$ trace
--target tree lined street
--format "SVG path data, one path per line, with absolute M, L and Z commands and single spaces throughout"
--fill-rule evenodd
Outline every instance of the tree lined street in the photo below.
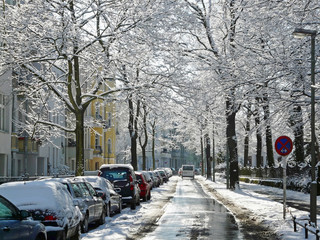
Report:
M 244 223 L 248 230 L 240 228 L 245 217 L 234 216 L 221 205 L 228 205 L 228 201 L 220 203 L 219 191 L 232 199 L 239 193 L 241 205 L 231 204 L 236 212 L 244 207 L 245 195 L 254 208 L 238 214 L 259 214 L 254 201 L 250 202 L 251 196 L 263 193 L 263 188 L 252 190 L 247 184 L 242 190 L 239 175 L 245 175 L 265 178 L 282 177 L 285 190 L 288 171 L 294 188 L 308 191 L 309 202 L 300 205 L 310 204 L 310 221 L 317 226 L 317 188 L 320 183 L 320 158 L 319 57 L 320 7 L 319 0 L 167 0 L 118 0 L 2 0 L 0 7 L 0 182 L 35 179 L 42 177 L 97 175 L 102 164 L 131 164 L 134 171 L 145 171 L 166 168 L 178 170 L 184 164 L 194 165 L 200 176 L 194 181 L 175 177 L 162 189 L 157 190 L 158 199 L 142 205 L 139 211 L 126 211 L 103 226 L 82 235 L 82 239 L 142 239 L 182 238 L 205 239 L 213 236 L 223 239 L 263 239 L 260 232 L 266 232 L 266 239 L 277 239 L 281 234 L 280 230 L 276 233 L 250 220 Z M 283 223 L 274 219 L 280 212 L 278 195 L 269 198 L 276 201 L 273 216 L 263 213 L 274 224 L 286 226 L 286 205 L 283 205 Z M 290 153 L 287 157 L 281 153 L 288 152 L 287 142 L 276 141 L 280 135 L 290 139 Z M 123 178 L 131 183 L 130 187 L 138 183 L 132 178 Z M 216 173 L 222 173 L 222 179 L 216 180 Z M 221 185 L 227 192 L 221 191 Z M 263 195 L 258 200 L 265 200 Z
M 265 226 L 252 222 L 242 223 L 253 217 L 253 215 L 243 216 L 243 219 L 238 218 L 223 205 L 223 203 L 214 198 L 198 177 L 194 180 L 186 178 L 182 180 L 180 177 L 173 176 L 168 183 L 158 189 L 154 189 L 152 202 L 143 203 L 134 211 L 125 208 L 120 216 L 115 216 L 107 220 L 106 226 L 101 226 L 96 229 L 92 229 L 88 234 L 82 234 L 81 240 L 92 239 L 96 240 L 103 239 L 204 239 L 244 239 L 251 240 L 259 238 L 262 239 L 277 239 L 273 231 Z

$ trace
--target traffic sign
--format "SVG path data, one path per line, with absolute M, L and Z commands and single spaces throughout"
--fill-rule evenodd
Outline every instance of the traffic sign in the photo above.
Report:
M 286 156 L 291 153 L 293 146 L 292 140 L 289 137 L 285 136 L 282 136 L 278 137 L 275 143 L 275 149 L 278 154 L 282 156 Z

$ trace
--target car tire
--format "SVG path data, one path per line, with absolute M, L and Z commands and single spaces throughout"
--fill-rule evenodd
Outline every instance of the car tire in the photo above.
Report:
M 119 205 L 118 213 L 121 213 L 122 211 L 122 202 L 120 202 Z
M 130 206 L 132 210 L 135 210 L 136 208 L 137 203 L 136 205 L 136 199 L 133 198 L 131 202 L 131 206 Z
M 46 239 L 44 235 L 42 234 L 38 234 L 35 240 L 45 240 Z
M 149 191 L 149 193 L 147 197 L 147 200 L 150 200 L 151 198 L 151 191 Z
M 80 223 L 77 227 L 75 235 L 70 238 L 70 240 L 79 240 L 81 237 L 81 228 Z
M 106 208 L 104 208 L 99 219 L 98 223 L 99 225 L 103 225 L 106 221 L 105 220 L 107 214 L 109 214 L 110 217 L 110 213 L 109 208 L 110 210 L 109 206 Z
M 82 223 L 81 224 L 81 232 L 84 233 L 88 232 L 89 224 L 89 219 L 88 221 L 89 217 L 90 216 L 86 215 Z
M 143 197 L 143 201 L 145 202 L 149 199 L 147 199 L 147 194 Z
M 110 201 L 106 208 L 106 217 L 110 217 L 111 213 Z
M 62 231 L 61 236 L 60 234 L 59 238 L 56 239 L 58 240 L 66 240 L 67 235 L 67 231 L 69 230 L 65 229 L 66 230 Z

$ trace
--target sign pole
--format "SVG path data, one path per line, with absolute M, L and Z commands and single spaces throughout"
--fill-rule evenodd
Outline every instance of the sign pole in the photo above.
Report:
M 283 177 L 283 219 L 287 218 L 286 217 L 286 178 L 287 178 L 286 174 L 287 160 L 287 156 L 291 153 L 293 146 L 292 140 L 289 137 L 285 136 L 281 136 L 279 137 L 278 137 L 275 143 L 275 149 L 277 153 L 281 156 L 282 156 Z
M 287 160 L 287 156 L 284 156 L 282 160 L 283 170 L 283 219 L 286 219 L 286 179 L 287 177 L 286 172 Z

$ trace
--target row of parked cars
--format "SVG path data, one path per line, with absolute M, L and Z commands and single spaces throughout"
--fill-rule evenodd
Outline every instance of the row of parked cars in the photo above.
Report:
M 166 183 L 172 175 L 172 170 L 169 168 L 159 169 L 152 171 L 135 171 L 131 165 L 125 164 L 105 164 L 100 167 L 99 176 L 108 179 L 115 187 L 122 197 L 122 202 L 127 205 L 129 205 L 132 209 L 136 209 L 136 205 L 140 205 L 140 199 L 146 201 L 151 199 L 151 191 L 153 187 L 157 187 L 164 183 Z
M 131 165 L 123 164 L 107 164 L 100 167 L 98 176 L 87 176 L 62 178 L 54 177 L 45 177 L 32 181 L 11 182 L 0 185 L 0 239 L 20 239 L 18 240 L 29 239 L 43 240 L 50 239 L 58 240 L 73 239 L 80 239 L 80 234 L 88 231 L 90 224 L 94 223 L 98 225 L 104 224 L 106 217 L 122 211 L 123 204 L 129 206 L 134 210 L 140 203 L 140 199 L 146 201 L 151 199 L 151 191 L 153 187 L 156 187 L 168 181 L 172 173 L 171 169 L 160 169 L 153 171 L 143 171 L 139 172 L 135 171 Z

